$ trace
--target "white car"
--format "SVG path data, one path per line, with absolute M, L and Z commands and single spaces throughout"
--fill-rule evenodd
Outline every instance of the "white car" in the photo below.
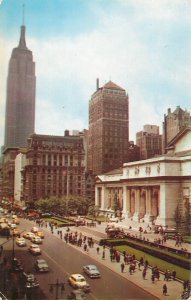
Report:
M 89 292 L 90 291 L 90 287 L 83 275 L 79 274 L 72 274 L 68 279 L 69 284 L 75 289 L 81 289 L 85 291 L 85 292 Z
M 38 245 L 34 244 L 31 244 L 29 248 L 28 249 L 31 254 L 36 255 L 40 255 L 41 254 L 41 250 Z
M 37 236 L 33 236 L 35 237 L 32 237 L 31 242 L 35 244 L 42 244 L 42 240 L 41 237 Z
M 16 244 L 20 247 L 22 247 L 26 246 L 26 242 L 24 238 L 21 237 L 20 239 L 19 236 L 16 240 Z
M 34 233 L 30 232 L 25 232 L 23 235 L 24 238 L 31 240 L 35 235 Z
M 100 278 L 101 276 L 99 271 L 95 265 L 85 265 L 87 266 L 83 266 L 83 270 L 85 274 L 86 274 L 91 278 Z

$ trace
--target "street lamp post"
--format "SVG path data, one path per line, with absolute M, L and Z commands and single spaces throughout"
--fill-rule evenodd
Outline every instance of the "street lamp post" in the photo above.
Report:
M 49 286 L 50 286 L 49 290 L 52 294 L 54 290 L 54 287 L 56 291 L 55 296 L 55 300 L 60 299 L 58 298 L 59 290 L 60 287 L 61 291 L 61 297 L 63 296 L 64 288 L 64 283 L 59 283 L 58 278 L 56 282 L 57 283 L 50 283 Z

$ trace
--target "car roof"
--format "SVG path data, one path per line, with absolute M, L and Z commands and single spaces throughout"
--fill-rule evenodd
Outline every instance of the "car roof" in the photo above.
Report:
M 88 265 L 84 266 L 87 267 L 91 269 L 97 268 L 96 269 L 98 268 L 94 265 Z
M 82 279 L 83 278 L 84 280 L 84 276 L 80 274 L 72 274 L 71 276 L 77 279 Z

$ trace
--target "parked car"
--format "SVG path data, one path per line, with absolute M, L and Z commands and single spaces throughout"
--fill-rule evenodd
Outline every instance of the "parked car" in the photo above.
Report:
M 83 270 L 85 273 L 86 274 L 91 278 L 100 278 L 101 276 L 99 271 L 95 265 L 85 265 L 87 266 L 83 266 Z
M 13 272 L 19 272 L 24 270 L 24 266 L 20 260 L 15 257 L 12 259 L 12 264 L 11 268 Z
M 71 291 L 71 292 L 68 296 L 68 300 L 85 300 L 87 299 L 85 294 L 83 290 L 78 290 L 80 289 L 76 290 Z
M 24 238 L 31 240 L 35 235 L 34 233 L 30 232 L 25 232 L 23 235 Z
M 18 236 L 16 239 L 16 244 L 20 247 L 22 247 L 26 246 L 26 242 L 24 238 L 22 237 L 19 238 Z
M 49 268 L 47 262 L 43 259 L 37 259 L 34 266 L 37 271 L 40 272 L 48 272 L 49 270 Z
M 25 288 L 29 289 L 31 288 L 35 288 L 39 287 L 39 283 L 37 279 L 35 277 L 33 273 L 28 273 L 24 272 L 23 271 L 21 280 L 25 287 Z
M 81 289 L 85 292 L 89 292 L 90 291 L 90 287 L 88 283 L 86 281 L 83 275 L 79 274 L 72 274 L 68 279 L 69 284 L 75 289 Z
M 31 244 L 29 248 L 28 249 L 31 254 L 36 255 L 40 255 L 41 254 L 41 250 L 38 245 L 34 244 Z
M 41 237 L 37 236 L 33 236 L 35 237 L 32 237 L 31 242 L 35 244 L 42 244 L 42 240 Z

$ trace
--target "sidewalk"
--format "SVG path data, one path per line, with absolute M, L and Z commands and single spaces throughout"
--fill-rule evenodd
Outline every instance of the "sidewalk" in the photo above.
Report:
M 142 273 L 143 267 L 141 267 L 141 270 L 136 269 L 134 273 L 131 276 L 129 273 L 129 265 L 125 265 L 125 268 L 123 273 L 121 273 L 121 267 L 120 265 L 123 260 L 122 256 L 120 262 L 120 263 L 110 261 L 110 253 L 108 248 L 105 248 L 105 257 L 106 258 L 102 259 L 103 247 L 100 247 L 100 254 L 97 254 L 96 248 L 95 244 L 93 248 L 88 248 L 88 253 L 84 253 L 86 252 L 81 248 L 74 246 L 72 246 L 76 248 L 79 250 L 97 261 L 98 261 L 104 265 L 112 271 L 118 273 L 125 278 L 141 288 L 145 290 L 159 299 L 177 300 L 180 299 L 180 296 L 183 290 L 183 288 L 182 283 L 181 283 L 177 281 L 167 281 L 169 282 L 164 281 L 164 277 L 163 275 L 159 276 L 161 277 L 159 281 L 155 279 L 155 283 L 152 283 L 151 278 L 152 273 L 150 268 L 148 268 L 146 277 L 145 281 L 142 277 Z M 162 293 L 162 288 L 164 283 L 168 284 L 167 285 L 168 291 L 167 296 L 163 296 Z M 82 228 L 78 229 L 77 230 L 79 232 L 83 232 Z M 76 228 L 75 228 L 70 231 L 75 232 L 76 230 Z M 85 233 L 85 235 L 90 236 L 90 234 Z
M 130 274 L 129 271 L 129 265 L 125 265 L 124 273 L 121 273 L 121 263 L 123 260 L 122 254 L 119 264 L 115 261 L 111 263 L 110 256 L 110 252 L 108 248 L 105 248 L 105 259 L 102 258 L 103 251 L 103 247 L 99 246 L 100 250 L 98 255 L 96 249 L 98 245 L 94 244 L 93 248 L 88 247 L 88 251 L 84 251 L 83 247 L 78 247 L 74 245 L 68 243 L 70 246 L 75 248 L 80 251 L 85 255 L 89 256 L 94 259 L 96 265 L 96 261 L 102 264 L 113 272 L 116 272 L 137 286 L 145 290 L 152 295 L 161 300 L 165 299 L 172 300 L 179 300 L 183 290 L 183 286 L 181 282 L 172 280 L 168 281 L 164 281 L 164 275 L 160 274 L 160 280 L 155 280 L 153 284 L 151 278 L 152 272 L 150 268 L 148 268 L 145 281 L 143 278 L 142 274 L 143 266 L 139 271 L 137 267 L 134 273 Z M 80 233 L 84 236 L 91 237 L 96 241 L 100 241 L 100 235 L 103 235 L 105 232 L 106 223 L 90 228 L 85 226 L 75 227 L 70 227 L 70 233 L 76 232 Z M 167 286 L 167 295 L 163 297 L 163 286 L 165 282 Z M 60 236 L 57 234 L 57 230 L 54 230 L 54 235 L 60 239 Z M 62 231 L 63 237 L 66 232 L 66 228 L 63 228 Z M 49 230 L 48 228 L 44 230 Z

